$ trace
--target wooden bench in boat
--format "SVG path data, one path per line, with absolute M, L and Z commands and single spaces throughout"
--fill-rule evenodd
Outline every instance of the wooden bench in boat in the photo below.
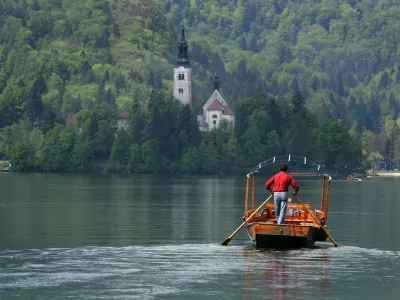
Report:
M 295 204 L 289 203 L 288 205 L 287 214 L 285 220 L 285 224 L 296 224 L 300 225 L 302 223 L 315 223 L 314 219 L 309 214 L 302 204 Z M 250 222 L 267 222 L 272 224 L 277 223 L 276 220 L 275 208 L 274 204 L 268 203 L 264 209 L 259 212 L 256 216 L 254 216 Z M 317 219 L 323 219 L 323 214 L 320 210 L 317 214 L 319 218 Z M 305 204 L 306 209 L 310 209 L 310 204 Z M 248 211 L 247 216 L 250 216 L 253 211 Z

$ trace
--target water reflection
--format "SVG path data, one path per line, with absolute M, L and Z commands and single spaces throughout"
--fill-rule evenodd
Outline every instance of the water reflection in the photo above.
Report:
M 257 250 L 249 246 L 250 242 L 244 230 L 238 233 L 226 248 L 219 245 L 242 221 L 244 193 L 243 178 L 206 177 L 158 178 L 147 176 L 121 178 L 112 176 L 96 177 L 65 175 L 10 174 L 0 178 L 0 267 L 0 298 L 47 299 L 169 299 L 365 299 L 375 298 L 397 299 L 399 290 L 400 266 L 399 239 L 396 233 L 400 206 L 397 202 L 400 191 L 399 181 L 334 182 L 330 205 L 329 224 L 333 236 L 342 246 L 336 249 L 328 242 L 319 248 L 281 251 Z M 319 205 L 320 182 L 300 181 L 305 199 L 315 208 Z M 257 180 L 257 205 L 264 197 L 263 180 Z
M 283 261 L 278 259 L 274 261 L 266 268 L 266 274 L 273 272 L 272 273 L 272 279 L 271 286 L 270 290 L 272 291 L 272 295 L 274 300 L 279 300 L 287 298 L 287 286 L 289 278 L 287 264 Z
M 244 299 L 259 299 L 262 293 L 266 299 L 280 300 L 285 299 L 295 299 L 302 295 L 313 292 L 319 297 L 328 298 L 331 296 L 331 282 L 335 280 L 334 276 L 331 271 L 329 255 L 325 252 L 330 250 L 316 248 L 312 250 L 290 250 L 286 251 L 270 250 L 259 250 L 247 248 L 244 251 L 244 262 L 245 266 L 244 283 Z

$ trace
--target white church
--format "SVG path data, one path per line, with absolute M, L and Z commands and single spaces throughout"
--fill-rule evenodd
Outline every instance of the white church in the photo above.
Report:
M 214 91 L 203 106 L 202 110 L 202 114 L 197 115 L 198 126 L 200 131 L 207 132 L 215 128 L 217 128 L 222 120 L 226 120 L 231 128 L 233 128 L 235 121 L 235 116 L 220 91 L 218 77 L 214 77 Z M 174 80 L 173 95 L 184 104 L 192 105 L 191 70 L 190 62 L 188 56 L 188 46 L 185 40 L 185 34 L 184 29 L 182 26 L 181 39 L 178 46 L 178 55 L 176 68 L 174 68 Z

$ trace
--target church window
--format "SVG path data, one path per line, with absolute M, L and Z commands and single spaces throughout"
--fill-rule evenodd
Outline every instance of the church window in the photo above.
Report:
M 179 88 L 178 92 L 181 93 L 183 93 L 183 88 Z
M 215 120 L 214 119 L 213 124 L 216 125 L 217 121 Z
M 179 73 L 178 76 L 178 80 L 185 80 L 184 73 Z
M 212 118 L 218 118 L 218 116 L 217 115 L 213 115 Z

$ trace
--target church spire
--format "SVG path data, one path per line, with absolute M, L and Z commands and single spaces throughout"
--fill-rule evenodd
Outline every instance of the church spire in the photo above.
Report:
M 190 62 L 188 56 L 188 46 L 185 39 L 185 32 L 184 27 L 182 24 L 181 35 L 181 39 L 178 46 L 177 66 L 190 67 Z
M 181 41 L 179 42 L 183 43 L 187 42 L 185 40 L 185 34 L 184 27 L 182 24 L 181 31 Z
M 214 86 L 214 90 L 219 90 L 219 78 L 218 76 L 214 76 L 214 81 L 213 79 Z

